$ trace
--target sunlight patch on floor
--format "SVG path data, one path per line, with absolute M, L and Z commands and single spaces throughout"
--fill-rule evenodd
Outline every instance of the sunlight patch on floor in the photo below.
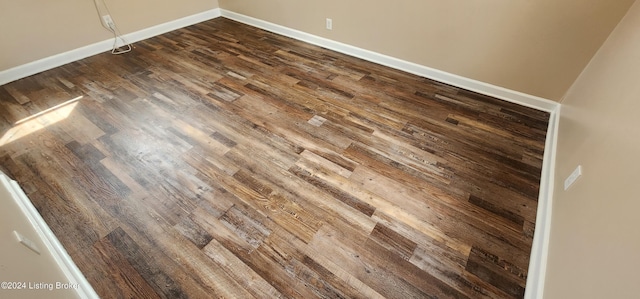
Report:
M 6 132 L 0 139 L 0 146 L 3 146 L 42 129 L 48 126 L 66 119 L 71 113 L 82 98 L 82 96 L 70 100 L 33 115 L 16 122 L 13 127 Z

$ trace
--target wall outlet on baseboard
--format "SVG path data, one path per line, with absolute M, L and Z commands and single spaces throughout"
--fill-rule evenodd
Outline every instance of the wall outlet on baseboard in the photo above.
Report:
M 564 190 L 567 190 L 582 174 L 582 166 L 580 165 L 578 165 L 576 169 L 567 177 L 564 183 Z
M 326 29 L 328 30 L 332 30 L 332 19 L 328 18 L 326 20 Z

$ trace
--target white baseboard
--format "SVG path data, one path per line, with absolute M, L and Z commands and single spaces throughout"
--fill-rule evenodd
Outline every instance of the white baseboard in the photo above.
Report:
M 109 39 L 79 48 L 45 58 L 9 69 L 0 72 L 0 85 L 1 85 L 42 72 L 56 67 L 111 50 L 113 45 L 113 39 Z M 133 43 L 146 39 L 171 31 L 215 18 L 221 15 L 220 8 L 210 10 L 151 27 L 138 31 L 124 35 L 124 37 L 128 42 Z
M 321 37 L 251 17 L 226 10 L 221 9 L 221 16 L 246 24 L 289 37 L 362 59 L 424 77 L 486 95 L 540 110 L 548 112 L 554 111 L 559 104 L 553 101 L 471 79 L 403 60 Z
M 534 299 L 543 298 L 547 266 L 553 203 L 556 157 L 558 138 L 561 105 L 558 105 L 557 109 L 551 112 L 546 138 L 537 210 L 536 222 L 533 243 L 531 251 L 528 274 L 525 292 L 525 299 Z

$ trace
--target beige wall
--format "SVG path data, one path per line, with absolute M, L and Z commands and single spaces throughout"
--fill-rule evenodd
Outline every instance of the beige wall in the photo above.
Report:
M 640 81 L 640 3 L 637 1 L 573 86 L 562 104 L 557 161 L 555 189 L 545 298 L 638 298 L 640 259 L 640 197 L 638 190 L 640 178 Z M 583 176 L 567 191 L 562 190 L 563 181 L 579 163 L 583 165 Z
M 575 79 L 634 0 L 410 0 L 387 1 L 373 0 L 306 0 L 220 0 L 221 8 L 395 57 L 466 77 L 549 99 L 560 100 Z M 324 29 L 326 17 L 332 18 L 334 28 L 331 32 Z
M 444 71 L 552 100 L 560 100 L 570 85 L 634 0 L 474 0 L 470 1 L 414 0 L 385 1 L 359 0 L 344 1 L 336 0 L 220 0 L 220 7 L 233 11 Z M 101 27 L 93 2 L 86 0 L 24 0 L 18 1 L 0 0 L 0 71 L 110 38 L 110 33 Z M 218 0 L 193 0 L 181 1 L 159 0 L 106 0 L 114 19 L 124 34 L 218 7 Z M 324 30 L 324 21 L 328 16 L 334 20 L 334 31 Z
M 93 0 L 57 0 L 53 1 L 39 0 L 22 0 L 16 1 L 0 0 L 0 71 L 84 46 L 110 38 L 112 34 L 102 27 Z M 123 34 L 135 31 L 218 7 L 218 0 L 190 0 L 182 1 L 160 0 L 139 0 L 135 1 L 119 0 L 106 0 L 113 18 Z

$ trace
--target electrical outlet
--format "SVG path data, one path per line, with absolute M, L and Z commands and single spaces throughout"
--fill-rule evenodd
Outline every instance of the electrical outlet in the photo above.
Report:
M 564 190 L 567 190 L 582 174 L 582 169 L 581 165 L 578 165 L 576 169 L 567 177 L 564 183 Z
M 328 18 L 326 20 L 326 29 L 328 30 L 332 30 L 332 19 Z
M 115 30 L 115 24 L 113 20 L 110 15 L 103 15 L 102 18 L 104 22 L 105 26 L 113 30 Z
M 40 251 L 37 245 L 31 240 L 25 237 L 21 234 L 16 231 L 13 231 L 14 235 L 18 242 L 22 244 L 26 247 L 30 249 L 39 255 L 40 255 Z

